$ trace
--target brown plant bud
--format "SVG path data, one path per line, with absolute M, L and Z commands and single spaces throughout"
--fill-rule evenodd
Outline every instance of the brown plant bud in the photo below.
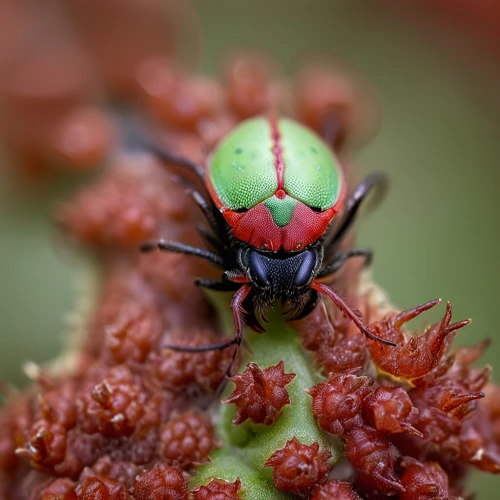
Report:
M 319 485 L 315 487 L 309 500 L 362 500 L 352 489 L 352 485 L 349 483 L 336 480 L 330 480 L 323 485 Z
M 462 393 L 465 389 L 461 383 L 453 383 L 453 380 L 443 380 L 439 385 L 427 387 L 418 387 L 410 392 L 410 396 L 415 405 L 419 408 L 432 407 L 454 416 L 458 419 L 462 419 L 475 408 L 474 400 L 484 398 L 484 392 Z
M 161 438 L 162 454 L 168 463 L 182 468 L 186 468 L 194 464 L 202 463 L 207 461 L 209 453 L 219 445 L 215 438 L 213 427 L 207 416 L 193 411 L 187 411 L 189 412 L 181 413 L 164 425 L 161 430 Z
M 321 483 L 330 469 L 331 465 L 327 462 L 332 455 L 327 451 L 320 451 L 320 447 L 318 443 L 314 443 L 308 446 L 301 443 L 294 437 L 286 443 L 285 447 L 277 451 L 266 460 L 264 467 L 273 467 L 273 477 L 275 486 L 281 490 L 300 495 L 307 495 L 315 485 Z
M 465 419 L 461 428 L 459 437 L 460 457 L 462 461 L 480 469 L 492 473 L 500 473 L 500 446 L 495 442 L 493 428 L 486 414 L 481 407 L 470 417 Z
M 342 334 L 337 334 L 315 352 L 315 359 L 318 365 L 322 368 L 325 373 L 332 373 L 347 372 L 354 369 L 362 368 L 365 364 L 367 357 L 365 347 L 366 343 L 364 338 L 359 339 L 358 335 L 350 333 Z
M 280 361 L 277 365 L 262 370 L 254 363 L 249 363 L 243 373 L 234 376 L 229 379 L 236 384 L 236 388 L 230 396 L 222 402 L 226 404 L 234 403 L 237 409 L 233 424 L 240 424 L 249 418 L 252 422 L 267 425 L 271 425 L 279 418 L 282 407 L 290 403 L 289 395 L 285 387 L 295 378 L 295 374 L 284 374 L 284 362 Z
M 143 470 L 142 467 L 129 460 L 128 461 L 120 460 L 116 453 L 116 456 L 107 455 L 101 456 L 96 463 L 92 465 L 92 469 L 89 473 L 96 476 L 109 478 L 119 482 L 128 488 L 132 487 L 137 474 Z M 84 477 L 88 469 L 83 474 Z
M 65 458 L 67 445 L 67 434 L 66 429 L 57 424 L 53 424 L 44 420 L 39 420 L 30 430 L 30 434 L 27 442 L 24 448 L 17 449 L 16 452 L 19 456 L 24 456 L 28 458 L 35 467 L 42 469 L 51 469 L 56 465 L 62 462 Z
M 272 80 L 273 67 L 275 64 L 270 58 L 263 55 L 247 53 L 249 54 L 238 54 L 227 62 L 225 69 L 226 92 L 228 107 L 235 113 L 239 119 L 244 119 L 264 113 L 272 109 L 273 102 L 276 98 L 276 89 L 273 87 Z
M 359 336 L 358 331 L 351 331 L 346 323 L 341 319 L 342 323 L 333 326 L 327 315 L 324 304 L 320 303 L 313 312 L 305 318 L 295 322 L 299 333 L 302 337 L 304 347 L 309 350 L 314 351 L 315 360 L 325 374 L 344 372 L 363 367 L 366 362 L 367 357 L 366 342 L 364 338 Z
M 193 490 L 193 500 L 240 500 L 240 496 L 239 494 L 241 486 L 240 480 L 238 478 L 232 483 L 218 479 L 214 479 L 206 485 L 198 487 L 197 489 Z
M 113 480 L 105 478 L 91 477 L 87 477 L 76 486 L 75 493 L 78 500 L 130 500 L 130 496 L 127 492 L 124 486 Z
M 451 498 L 449 492 L 448 477 L 437 462 L 429 462 L 424 464 L 410 457 L 405 457 L 403 464 L 405 471 L 401 478 L 401 482 L 405 489 L 401 494 L 399 500 L 447 500 Z
M 66 478 L 62 478 L 50 482 L 50 484 L 45 483 L 41 488 L 34 492 L 33 500 L 76 500 L 77 498 L 75 492 L 74 494 L 75 485 L 72 481 Z
M 195 131 L 199 122 L 204 119 L 211 117 L 220 103 L 220 87 L 214 82 L 202 77 L 193 78 L 186 74 L 173 64 L 159 58 L 150 58 L 141 64 L 138 70 L 138 82 L 146 104 L 152 114 L 165 123 L 175 127 Z
M 110 152 L 113 145 L 114 130 L 110 117 L 98 108 L 86 105 L 72 110 L 70 114 L 63 119 L 52 135 L 50 144 L 58 160 L 64 162 L 65 166 L 77 171 L 86 171 L 94 168 L 99 165 Z
M 77 411 L 74 398 L 75 386 L 74 380 L 66 379 L 60 387 L 54 389 L 49 385 L 44 392 L 38 395 L 38 408 L 37 415 L 41 419 L 46 420 L 50 422 L 59 424 L 69 431 L 76 424 L 77 418 Z M 43 389 L 43 384 L 39 382 L 42 387 Z
M 189 495 L 187 481 L 180 470 L 174 467 L 170 467 L 162 463 L 157 463 L 154 467 L 136 477 L 133 489 L 133 496 L 135 500 L 187 500 Z
M 372 393 L 366 397 L 363 403 L 363 416 L 366 421 L 374 426 L 377 430 L 392 433 L 408 432 L 417 436 L 422 437 L 421 433 L 413 427 L 418 415 L 418 409 L 414 406 L 407 392 L 401 387 L 392 387 L 384 386 L 378 388 Z
M 393 457 L 395 450 L 386 436 L 371 427 L 365 425 L 351 428 L 346 434 L 345 453 L 346 457 L 355 468 L 369 478 L 372 483 L 385 495 L 395 495 L 405 490 L 394 471 L 393 464 Z
M 84 422 L 84 430 L 90 434 L 98 432 L 108 437 L 116 437 L 129 436 L 137 430 L 145 431 L 150 428 L 159 424 L 160 415 L 158 411 L 159 401 L 161 397 L 159 393 L 146 388 L 139 377 L 132 374 L 130 370 L 124 366 L 117 366 L 108 371 L 104 380 L 93 387 L 90 394 L 85 395 L 81 402 L 81 409 L 85 415 Z
M 231 363 L 235 348 L 226 348 L 228 349 L 196 353 L 165 350 L 158 355 L 154 357 L 153 368 L 155 376 L 160 380 L 163 386 L 169 390 L 177 392 L 185 391 L 187 387 L 194 386 L 207 392 L 215 392 L 224 379 L 228 367 Z M 190 332 L 188 342 L 185 337 L 177 340 L 176 336 L 168 340 L 171 344 L 186 346 L 200 346 L 221 341 L 212 330 L 195 330 Z
M 335 115 L 336 121 L 335 126 L 335 135 L 337 139 L 335 146 L 336 149 L 342 148 L 345 143 L 348 125 L 351 118 L 349 115 L 354 98 L 349 82 L 342 77 L 326 70 L 321 71 L 317 68 L 304 77 L 297 94 L 297 103 L 299 116 L 306 124 L 314 129 L 319 133 L 322 133 L 328 111 Z
M 307 391 L 313 398 L 312 405 L 312 411 L 320 427 L 324 430 L 334 434 L 343 435 L 351 428 L 362 424 L 362 411 L 363 401 L 371 391 L 372 379 L 365 376 L 361 377 L 351 374 L 346 373 L 344 374 L 333 374 L 329 380 L 318 384 Z
M 370 330 L 379 337 L 395 342 L 397 347 L 387 346 L 379 342 L 369 341 L 368 344 L 373 360 L 379 369 L 395 376 L 411 380 L 426 375 L 436 366 L 444 354 L 451 341 L 452 334 L 468 324 L 471 320 L 465 320 L 450 324 L 452 312 L 451 304 L 447 303 L 445 315 L 442 320 L 428 328 L 423 334 L 416 334 L 407 339 L 402 329 L 404 324 L 438 304 L 441 300 L 435 300 L 420 306 L 406 310 L 395 316 L 386 317 L 381 321 L 370 326 Z
M 152 307 L 147 307 L 141 303 L 128 305 L 120 309 L 114 322 L 106 327 L 105 332 L 105 351 L 109 352 L 115 362 L 120 363 L 130 361 L 143 362 L 158 340 L 162 331 L 163 322 L 157 309 Z
M 320 59 L 305 65 L 299 76 L 295 94 L 296 110 L 299 119 L 318 133 L 335 139 L 332 145 L 336 151 L 342 151 L 346 143 L 354 140 L 358 142 L 367 140 L 375 134 L 379 127 L 379 111 L 376 103 L 377 99 L 366 85 L 359 86 L 360 81 L 359 77 L 352 78 L 344 68 L 338 68 L 329 61 Z
M 97 186 L 83 190 L 71 203 L 63 207 L 58 216 L 59 220 L 63 227 L 69 229 L 74 237 L 84 244 L 90 246 L 113 247 L 136 250 L 142 242 L 154 237 L 157 232 L 161 215 L 160 208 L 155 200 L 143 195 L 137 181 L 132 178 L 120 177 L 109 174 L 107 178 L 103 179 Z
M 17 431 L 15 422 L 11 416 L 5 414 L 0 416 L 0 468 L 7 470 L 15 466 L 16 462 L 16 443 L 14 433 Z

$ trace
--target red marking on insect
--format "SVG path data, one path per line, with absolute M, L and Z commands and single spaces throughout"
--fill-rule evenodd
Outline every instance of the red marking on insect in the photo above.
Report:
M 262 202 L 243 214 L 228 209 L 222 214 L 232 228 L 233 234 L 239 239 L 257 248 L 275 251 L 282 249 L 286 252 L 291 252 L 300 250 L 318 239 L 326 230 L 336 211 L 335 207 L 329 209 L 322 212 L 316 212 L 303 203 L 298 201 L 289 224 L 280 228 L 275 222 L 269 209 Z
M 278 191 L 284 191 L 284 174 L 285 164 L 282 156 L 283 150 L 280 142 L 281 140 L 281 134 L 279 128 L 278 121 L 274 118 L 270 118 L 269 120 L 271 128 L 271 133 L 273 141 L 273 146 L 272 150 L 275 158 L 275 162 L 274 163 L 277 175 L 278 185 Z

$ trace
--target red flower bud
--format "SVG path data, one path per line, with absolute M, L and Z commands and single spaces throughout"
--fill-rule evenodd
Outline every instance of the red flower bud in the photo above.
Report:
M 250 418 L 251 422 L 271 425 L 279 418 L 282 407 L 290 403 L 288 392 L 284 387 L 294 379 L 295 374 L 285 374 L 283 360 L 276 365 L 262 370 L 254 363 L 249 363 L 245 371 L 230 378 L 236 385 L 235 391 L 223 402 L 227 404 L 234 403 L 238 408 L 232 423 L 239 424 Z
M 163 454 L 168 463 L 183 468 L 188 467 L 193 464 L 198 464 L 207 461 L 209 453 L 219 445 L 215 438 L 213 427 L 207 416 L 193 411 L 189 411 L 180 414 L 164 425 L 161 431 L 161 438 Z
M 239 479 L 232 483 L 224 481 L 220 479 L 214 479 L 206 485 L 199 487 L 193 491 L 193 500 L 240 500 L 239 491 L 240 491 L 241 483 Z
M 382 434 L 378 431 L 368 426 L 357 426 L 349 430 L 346 436 L 345 453 L 346 457 L 353 466 L 369 478 L 377 487 L 381 491 L 387 495 L 394 495 L 405 490 L 394 471 L 393 464 L 393 457 L 396 451 L 395 447 L 393 447 L 387 437 Z
M 362 424 L 362 413 L 363 400 L 371 391 L 372 378 L 368 377 L 359 377 L 355 375 L 345 373 L 332 376 L 327 382 L 323 382 L 313 387 L 307 391 L 313 398 L 312 405 L 312 411 L 322 429 L 330 433 L 342 435 L 351 428 Z
M 328 461 L 331 456 L 329 452 L 319 450 L 319 443 L 314 443 L 309 446 L 302 444 L 295 437 L 286 443 L 285 447 L 277 451 L 266 460 L 264 467 L 273 466 L 273 476 L 276 487 L 284 491 L 302 495 L 308 494 L 313 487 L 324 479 L 330 468 Z
M 133 494 L 134 500 L 188 500 L 188 486 L 187 481 L 180 470 L 174 467 L 170 467 L 163 463 L 158 463 L 152 468 L 136 477 L 133 489 Z
M 401 387 L 393 387 L 385 386 L 378 388 L 364 400 L 363 409 L 363 417 L 378 430 L 390 433 L 396 433 L 407 432 L 422 437 L 421 433 L 413 427 L 418 414 L 418 409 L 414 406 L 407 392 Z

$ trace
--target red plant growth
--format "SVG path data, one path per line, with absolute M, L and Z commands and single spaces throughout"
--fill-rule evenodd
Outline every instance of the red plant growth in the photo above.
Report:
M 235 354 L 234 349 L 203 353 L 175 352 L 165 345 L 197 346 L 220 341 L 218 317 L 203 293 L 191 283 L 196 276 L 214 272 L 192 259 L 174 254 L 139 255 L 136 247 L 146 239 L 164 236 L 187 243 L 199 243 L 197 210 L 180 183 L 148 155 L 121 151 L 107 157 L 105 172 L 56 212 L 61 234 L 93 255 L 99 277 L 98 284 L 81 298 L 94 305 L 85 312 L 77 345 L 63 359 L 72 369 L 33 371 L 34 387 L 11 396 L 0 414 L 0 497 L 13 500 L 102 499 L 232 500 L 245 497 L 245 483 L 239 478 L 229 482 L 218 478 L 196 488 L 188 486 L 199 464 L 209 462 L 211 453 L 224 445 L 210 418 L 218 402 L 216 393 Z M 361 312 L 374 334 L 398 344 L 396 348 L 365 339 L 337 309 L 321 303 L 309 316 L 293 324 L 309 356 L 311 372 L 324 379 L 309 389 L 312 413 L 328 441 L 338 441 L 347 461 L 342 480 L 328 476 L 339 472 L 332 456 L 318 444 L 291 437 L 266 458 L 265 465 L 278 490 L 312 500 L 395 497 L 404 500 L 458 498 L 467 492 L 463 479 L 468 467 L 500 473 L 500 425 L 499 388 L 489 383 L 490 369 L 478 370 L 472 366 L 486 345 L 451 351 L 452 340 L 469 321 L 452 322 L 452 307 L 448 303 L 443 319 L 420 333 L 411 334 L 404 327 L 409 320 L 438 304 L 438 300 L 397 313 L 361 287 L 360 265 L 349 262 L 335 277 L 334 288 Z M 194 160 L 203 162 L 212 146 L 243 118 L 277 108 L 318 130 L 324 108 L 339 110 L 339 140 L 332 145 L 346 158 L 349 141 L 367 133 L 355 87 L 351 87 L 347 78 L 330 69 L 306 68 L 294 90 L 278 81 L 272 63 L 254 56 L 231 59 L 225 73 L 225 87 L 209 79 L 190 76 L 142 47 L 128 70 L 123 60 L 110 69 L 108 86 L 143 107 L 158 119 L 159 141 Z M 236 405 L 235 425 L 278 426 L 283 412 L 294 411 L 286 386 L 301 376 L 283 363 L 263 368 L 252 362 L 231 380 L 237 387 L 224 402 Z M 34 137 L 14 136 L 11 143 L 44 173 L 48 167 L 43 133 Z M 92 30 L 84 30 L 90 48 L 102 47 L 102 38 L 92 39 Z M 95 157 L 104 158 L 110 144 L 104 144 Z M 57 124 L 69 110 L 63 106 Z

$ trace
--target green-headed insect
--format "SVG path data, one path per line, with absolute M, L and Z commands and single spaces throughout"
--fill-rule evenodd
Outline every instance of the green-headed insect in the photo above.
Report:
M 211 228 L 211 233 L 203 231 L 202 235 L 211 251 L 164 240 L 145 244 L 140 248 L 145 252 L 157 249 L 201 257 L 223 271 L 221 281 L 197 279 L 197 285 L 217 291 L 235 291 L 231 304 L 234 318 L 235 336 L 231 341 L 197 347 L 166 346 L 173 349 L 196 352 L 219 349 L 241 344 L 244 324 L 259 332 L 263 332 L 262 322 L 265 318 L 265 311 L 281 299 L 289 319 L 302 319 L 315 308 L 321 294 L 328 296 L 343 313 L 368 337 L 389 345 L 396 345 L 372 334 L 360 317 L 335 291 L 319 280 L 336 273 L 350 257 L 364 257 L 369 264 L 373 253 L 365 249 L 352 249 L 344 253 L 339 251 L 340 244 L 355 217 L 361 202 L 371 191 L 385 185 L 385 176 L 373 173 L 361 183 L 346 202 L 343 218 L 335 225 L 331 222 L 344 204 L 346 184 L 338 159 L 322 139 L 313 132 L 293 120 L 258 117 L 243 122 L 226 137 L 210 157 L 205 168 L 169 152 L 153 148 L 153 152 L 163 161 L 192 169 L 207 188 L 208 196 L 202 196 L 198 190 L 190 189 L 191 194 L 203 212 Z

